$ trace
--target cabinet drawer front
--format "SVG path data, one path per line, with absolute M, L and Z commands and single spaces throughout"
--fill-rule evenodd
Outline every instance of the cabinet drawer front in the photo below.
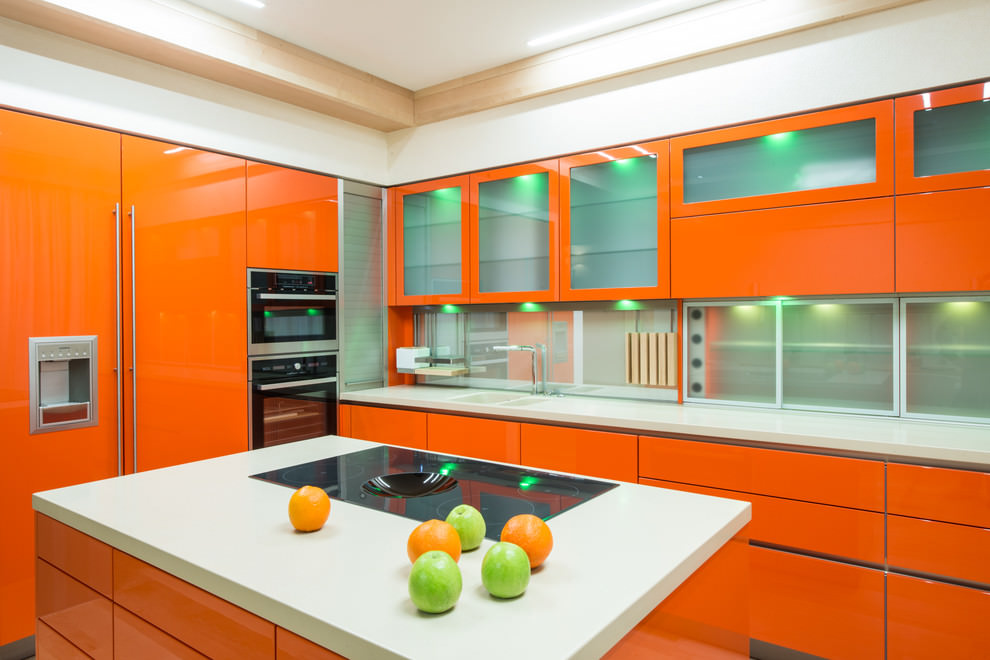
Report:
M 912 517 L 990 528 L 990 473 L 986 473 L 963 470 L 898 464 L 891 463 L 887 469 L 887 504 L 889 513 Z
M 112 551 L 111 547 L 83 533 L 40 513 L 36 513 L 36 550 L 38 556 L 107 597 L 112 597 Z
M 879 564 L 884 562 L 884 531 L 882 514 L 839 507 L 736 492 L 657 480 L 641 478 L 640 483 L 649 485 L 750 502 L 753 506 L 752 519 L 748 527 L 750 538 L 754 541 Z
M 884 656 L 884 575 L 882 571 L 853 566 L 769 549 L 751 547 L 751 636 L 758 640 L 827 658 L 883 660 Z
M 784 295 L 859 294 L 893 290 L 895 282 L 894 245 L 894 199 L 883 198 L 685 218 L 671 219 L 671 297 L 676 298 L 738 297 Z
M 640 475 L 646 477 L 677 482 L 882 512 L 884 508 L 884 466 L 880 462 L 720 444 L 704 442 L 640 436 Z
M 452 415 L 428 414 L 428 450 L 435 452 L 453 454 L 486 460 L 519 464 L 520 460 L 520 423 Z
M 888 578 L 887 591 L 887 641 L 888 657 L 892 659 L 906 658 L 940 660 L 948 658 L 986 658 L 990 647 L 990 592 L 909 577 L 891 574 Z
M 596 477 L 635 482 L 637 477 L 637 437 L 633 435 L 575 429 L 529 424 L 521 424 L 521 461 L 523 465 L 551 470 L 557 470 Z
M 37 657 L 44 658 L 54 658 L 60 660 L 88 660 L 89 656 L 73 645 L 53 629 L 39 620 L 36 624 L 35 651 Z
M 418 449 L 427 449 L 427 422 L 426 413 L 421 412 L 363 406 L 348 406 L 350 410 L 350 437 L 386 444 L 397 445 Z
M 896 203 L 896 291 L 901 292 L 924 291 L 980 291 L 990 289 L 990 260 L 986 259 L 985 245 L 990 244 L 990 225 L 986 218 L 986 210 L 990 205 L 990 188 L 971 189 L 898 196 Z
M 114 642 L 115 658 L 153 658 L 157 660 L 200 660 L 206 657 L 116 604 L 113 611 L 114 629 Z
M 335 653 L 281 627 L 276 627 L 276 660 L 345 660 L 344 656 Z
M 113 657 L 113 634 L 112 601 L 41 559 L 36 559 L 36 611 L 38 619 L 93 658 L 108 659 Z
M 990 585 L 990 529 L 890 515 L 887 522 L 888 563 L 892 567 L 951 577 Z
M 183 641 L 198 651 L 210 657 L 263 658 L 269 660 L 274 654 L 274 625 L 224 600 L 133 557 L 114 550 L 114 600 L 150 624 Z

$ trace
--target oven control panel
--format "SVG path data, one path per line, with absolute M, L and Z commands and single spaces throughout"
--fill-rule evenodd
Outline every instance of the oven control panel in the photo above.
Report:
M 337 359 L 336 353 L 320 353 L 318 354 L 306 354 L 254 359 L 251 362 L 251 376 L 254 383 L 286 380 L 291 379 L 307 379 L 324 377 L 336 375 Z

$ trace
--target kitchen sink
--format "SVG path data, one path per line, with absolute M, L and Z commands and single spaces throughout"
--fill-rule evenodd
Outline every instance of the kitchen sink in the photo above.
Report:
M 450 401 L 454 401 L 468 403 L 504 403 L 531 396 L 527 393 L 497 391 L 492 391 L 488 392 L 479 392 L 451 397 Z
M 543 403 L 551 399 L 544 396 L 531 396 L 529 397 L 519 398 L 501 402 L 498 405 L 510 407 L 520 407 Z

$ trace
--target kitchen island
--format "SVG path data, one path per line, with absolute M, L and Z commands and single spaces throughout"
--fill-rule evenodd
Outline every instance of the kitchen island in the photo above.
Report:
M 35 494 L 33 504 L 39 515 L 39 609 L 51 602 L 40 574 L 73 569 L 59 564 L 58 551 L 46 558 L 46 530 L 64 524 L 111 549 L 113 582 L 97 599 L 96 617 L 131 617 L 127 598 L 139 602 L 143 586 L 122 594 L 130 565 L 146 564 L 243 610 L 271 626 L 272 633 L 288 631 L 348 658 L 482 658 L 492 657 L 591 658 L 602 656 L 723 547 L 732 545 L 751 517 L 748 503 L 624 483 L 549 520 L 556 545 L 545 566 L 535 572 L 523 597 L 505 601 L 491 598 L 480 583 L 480 563 L 492 540 L 486 539 L 479 550 L 462 554 L 463 593 L 454 609 L 442 615 L 419 614 L 407 596 L 409 566 L 404 543 L 417 521 L 335 500 L 325 529 L 311 534 L 294 533 L 286 518 L 290 488 L 253 479 L 249 475 L 369 448 L 373 443 L 330 436 Z M 56 616 L 39 625 L 39 646 L 61 622 Z M 169 633 L 169 644 L 182 636 L 168 628 L 170 615 L 150 624 Z M 113 657 L 113 643 L 94 641 L 101 655 Z M 275 657 L 274 640 L 268 657 Z

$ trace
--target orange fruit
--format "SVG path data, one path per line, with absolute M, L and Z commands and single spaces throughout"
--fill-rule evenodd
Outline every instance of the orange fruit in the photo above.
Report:
M 425 552 L 436 550 L 447 552 L 455 562 L 459 560 L 461 553 L 461 543 L 459 534 L 452 524 L 437 519 L 433 519 L 422 523 L 416 527 L 410 535 L 407 542 L 407 551 L 410 561 L 414 562 Z
M 290 498 L 288 509 L 290 522 L 296 530 L 307 532 L 316 531 L 322 528 L 328 518 L 331 504 L 329 496 L 323 489 L 307 485 L 295 491 Z
M 546 523 L 540 518 L 531 514 L 520 514 L 511 518 L 504 526 L 500 535 L 500 541 L 514 543 L 523 549 L 529 558 L 530 568 L 534 568 L 542 564 L 551 552 L 553 545 L 552 533 Z

